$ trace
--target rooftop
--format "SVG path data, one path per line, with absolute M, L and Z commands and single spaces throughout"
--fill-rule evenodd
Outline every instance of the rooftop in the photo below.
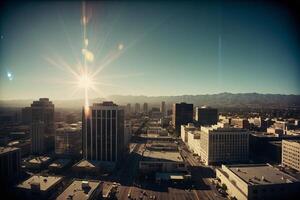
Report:
M 62 181 L 62 177 L 58 176 L 45 176 L 35 175 L 31 177 L 18 185 L 16 186 L 19 188 L 27 189 L 31 189 L 34 187 L 40 187 L 40 189 L 38 190 L 45 191 L 46 191 L 53 187 L 55 185 Z
M 47 156 L 37 156 L 39 157 L 35 157 L 29 160 L 28 162 L 32 164 L 40 164 L 50 161 L 51 158 Z
M 143 161 L 153 161 L 170 162 L 183 162 L 183 159 L 178 151 L 155 151 L 145 150 L 143 153 L 143 157 L 144 157 Z
M 284 141 L 292 143 L 296 143 L 300 145 L 300 140 L 284 140 Z
M 49 165 L 49 167 L 56 168 L 62 168 L 68 165 L 71 161 L 70 159 L 58 159 L 56 160 Z
M 266 164 L 263 164 L 259 165 L 237 165 L 227 166 L 230 170 L 249 185 L 256 185 L 275 184 L 290 183 L 294 182 L 298 182 L 298 180 L 291 176 L 270 165 Z
M 57 200 L 63 200 L 67 199 L 78 200 L 86 200 L 90 199 L 96 188 L 100 186 L 100 182 L 98 181 L 93 181 L 89 180 L 85 181 L 81 180 L 75 180 L 57 197 Z
M 98 168 L 99 166 L 99 162 L 95 161 L 85 160 L 84 159 L 75 164 L 76 167 L 89 168 Z
M 18 150 L 19 150 L 19 148 L 11 147 L 0 147 L 0 155 L 3 154 L 4 154 Z

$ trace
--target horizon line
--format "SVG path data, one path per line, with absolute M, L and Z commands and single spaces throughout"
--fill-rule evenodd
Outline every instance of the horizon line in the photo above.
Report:
M 269 95 L 273 95 L 292 96 L 300 96 L 300 94 L 296 94 L 270 93 L 266 93 L 250 92 L 240 93 L 242 92 L 237 93 L 227 92 L 221 92 L 219 93 L 215 93 L 197 94 L 191 94 L 173 95 L 137 95 L 125 94 L 127 95 L 121 94 L 116 94 L 108 95 L 108 97 L 116 96 L 129 97 L 146 97 L 150 98 L 169 97 L 191 96 L 198 96 L 211 95 L 230 94 L 236 95 L 240 94 L 241 95 L 246 94 L 250 94 Z M 33 100 L 41 98 L 49 98 L 49 100 L 51 99 L 50 97 L 46 97 L 40 96 L 42 97 L 33 98 L 35 97 L 30 98 L 18 99 L 4 99 L 0 98 L 0 101 L 20 101 Z M 62 99 L 57 99 L 55 98 L 51 100 L 54 101 L 59 101 L 78 100 L 84 100 L 84 98 Z M 107 97 L 95 97 L 93 98 L 89 98 L 92 99 L 107 99 Z

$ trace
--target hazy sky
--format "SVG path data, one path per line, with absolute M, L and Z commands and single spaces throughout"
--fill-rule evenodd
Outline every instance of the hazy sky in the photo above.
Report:
M 290 11 L 283 7 L 268 3 L 216 3 L 186 3 L 180 2 L 168 3 L 135 2 L 87 2 L 87 11 L 89 19 L 87 26 L 87 37 L 89 41 L 89 49 L 94 55 L 94 61 L 89 63 L 88 67 L 90 71 L 94 71 L 106 62 L 108 57 L 112 56 L 111 62 L 98 74 L 94 80 L 103 83 L 96 86 L 97 92 L 93 91 L 89 92 L 90 97 L 101 97 L 113 94 L 148 95 L 152 96 L 165 95 L 200 94 L 225 92 L 242 93 L 248 92 L 294 94 L 300 94 L 299 67 L 300 62 L 298 33 Z M 77 60 L 82 61 L 83 34 L 81 20 L 82 3 L 78 2 L 61 2 L 27 3 L 6 7 L 1 16 L 0 93 L 0 99 L 23 99 L 43 97 L 49 97 L 53 99 L 83 98 L 84 93 L 82 89 L 74 92 L 77 86 L 68 83 L 75 80 L 71 73 L 60 69 L 66 63 L 77 71 Z M 55 66 L 49 60 L 56 62 L 59 66 Z M 121 44 L 123 49 L 119 50 Z

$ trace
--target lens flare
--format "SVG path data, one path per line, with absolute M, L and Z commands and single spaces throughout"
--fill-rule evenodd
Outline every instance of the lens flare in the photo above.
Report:
M 121 50 L 125 47 L 124 46 L 123 44 L 119 44 L 118 47 L 119 50 Z
M 85 88 L 83 89 L 87 88 L 87 89 L 91 87 L 92 82 L 90 78 L 91 77 L 89 77 L 86 75 L 82 75 L 80 78 L 79 76 L 78 85 L 80 88 Z
M 7 73 L 7 77 L 10 81 L 14 79 L 13 78 L 12 73 L 8 72 Z

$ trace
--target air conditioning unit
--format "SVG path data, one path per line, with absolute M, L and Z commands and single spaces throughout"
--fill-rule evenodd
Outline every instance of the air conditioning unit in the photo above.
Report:
M 82 185 L 81 183 L 82 189 L 90 188 L 89 187 L 89 182 L 87 181 L 82 181 Z

